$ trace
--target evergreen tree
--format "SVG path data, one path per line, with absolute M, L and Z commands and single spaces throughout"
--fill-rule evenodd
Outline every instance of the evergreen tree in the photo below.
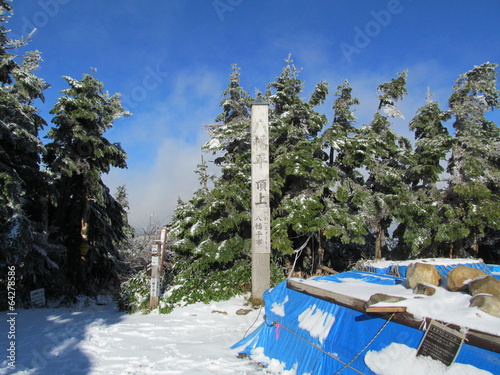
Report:
M 40 55 L 38 51 L 27 52 L 23 55 L 17 55 L 13 52 L 27 44 L 27 38 L 20 41 L 9 39 L 5 25 L 7 21 L 7 13 L 13 10 L 7 1 L 0 1 L 0 161 L 0 264 L 17 265 L 17 276 L 18 296 L 23 298 L 36 281 L 36 277 L 58 266 L 54 261 L 59 255 L 58 250 L 48 245 L 46 236 L 47 230 L 46 208 L 47 184 L 43 174 L 40 170 L 40 154 L 44 152 L 44 148 L 38 136 L 39 132 L 46 123 L 38 114 L 38 110 L 33 103 L 37 99 L 44 100 L 43 92 L 48 86 L 43 79 L 38 78 L 33 71 L 39 69 Z
M 451 138 L 447 129 L 442 122 L 448 120 L 449 116 L 440 109 L 438 103 L 428 99 L 427 104 L 421 108 L 410 122 L 410 130 L 415 132 L 416 145 L 414 155 L 414 163 L 407 171 L 404 177 L 409 189 L 400 191 L 400 202 L 396 208 L 396 220 L 400 223 L 393 234 L 397 240 L 397 247 L 395 251 L 395 257 L 403 259 L 419 254 L 425 254 L 429 256 L 434 256 L 435 248 L 434 238 L 441 221 L 440 211 L 442 200 L 441 190 L 437 184 L 440 180 L 444 169 L 442 162 L 446 160 L 446 156 L 451 147 Z
M 411 163 L 411 145 L 409 140 L 396 134 L 390 127 L 391 123 L 387 117 L 403 117 L 396 107 L 396 102 L 403 99 L 407 92 L 406 83 L 407 71 L 398 74 L 399 77 L 378 86 L 379 96 L 379 105 L 374 117 L 369 126 L 364 126 L 361 130 L 361 141 L 366 147 L 364 165 L 369 174 L 365 184 L 370 193 L 370 198 L 362 202 L 364 214 L 375 237 L 375 259 L 380 259 L 382 255 L 382 250 L 385 245 L 385 240 L 388 236 L 388 230 L 392 222 L 394 211 L 399 201 L 398 197 L 407 188 L 402 177 Z M 386 115 L 379 113 L 383 109 Z
M 471 251 L 476 256 L 480 243 L 484 241 L 486 232 L 500 230 L 500 131 L 497 125 L 487 119 L 485 114 L 499 106 L 499 92 L 496 87 L 497 64 L 485 63 L 458 77 L 449 101 L 449 113 L 454 116 L 453 127 L 455 131 L 451 157 L 448 164 L 449 181 L 444 200 L 444 223 L 439 228 L 436 239 L 450 245 L 449 253 L 458 256 L 463 256 L 465 251 Z
M 336 98 L 333 104 L 334 118 L 331 127 L 325 130 L 322 136 L 322 140 L 330 150 L 329 161 L 329 165 L 333 166 L 337 166 L 345 177 L 351 177 L 356 179 L 360 176 L 356 174 L 355 170 L 358 166 L 355 160 L 360 158 L 356 154 L 359 150 L 358 146 L 354 141 L 358 131 L 355 125 L 357 119 L 351 107 L 360 104 L 358 99 L 352 97 L 352 88 L 347 80 L 337 87 L 337 91 L 335 92 Z
M 337 87 L 336 98 L 333 104 L 334 118 L 331 126 L 322 133 L 321 139 L 325 146 L 329 148 L 330 152 L 328 164 L 338 175 L 333 179 L 331 187 L 325 189 L 323 201 L 325 207 L 324 216 L 325 224 L 323 233 L 328 241 L 328 245 L 338 244 L 343 247 L 347 244 L 364 244 L 367 233 L 363 218 L 360 214 L 358 203 L 364 200 L 367 194 L 363 186 L 363 177 L 359 170 L 363 156 L 363 146 L 359 144 L 358 130 L 355 126 L 356 120 L 352 107 L 359 104 L 359 100 L 352 96 L 352 89 L 347 80 Z M 346 264 L 339 264 L 340 258 L 337 253 L 336 260 L 337 264 L 332 266 L 336 268 L 343 268 Z M 333 258 L 330 250 L 325 257 L 325 263 L 328 257 Z M 344 263 L 350 263 L 351 259 L 346 259 Z
M 84 75 L 81 81 L 65 76 L 70 88 L 62 90 L 62 95 L 51 111 L 55 116 L 52 121 L 55 125 L 46 136 L 52 141 L 46 145 L 47 151 L 45 162 L 54 180 L 57 191 L 51 216 L 51 223 L 60 228 L 65 237 L 65 244 L 68 250 L 68 277 L 78 290 L 84 292 L 95 292 L 91 286 L 93 281 L 98 284 L 109 278 L 113 259 L 118 256 L 114 245 L 124 238 L 124 209 L 112 196 L 102 180 L 101 175 L 109 172 L 111 167 L 126 168 L 126 154 L 118 143 L 111 144 L 104 136 L 105 131 L 112 127 L 115 119 L 129 115 L 121 106 L 118 94 L 111 96 L 103 91 L 103 83 L 90 75 Z
M 222 94 L 223 99 L 219 106 L 224 110 L 217 117 L 214 124 L 205 126 L 211 139 L 204 145 L 203 149 L 216 155 L 215 164 L 220 166 L 224 166 L 224 173 L 231 173 L 231 164 L 238 164 L 238 157 L 249 158 L 250 146 L 250 130 L 249 126 L 251 106 L 251 99 L 248 94 L 240 85 L 240 70 L 237 65 L 233 64 L 228 87 Z
M 118 204 L 122 207 L 123 211 L 122 216 L 122 221 L 124 224 L 123 230 L 126 237 L 127 242 L 135 236 L 135 230 L 129 223 L 128 217 L 128 213 L 130 208 L 128 198 L 128 193 L 125 185 L 121 185 L 117 187 L 114 198 Z
M 304 83 L 298 77 L 300 70 L 295 67 L 289 56 L 281 74 L 275 81 L 269 84 L 266 95 L 270 105 L 270 155 L 271 207 L 272 224 L 271 243 L 277 257 L 285 259 L 285 265 L 288 269 L 300 254 L 293 256 L 294 250 L 307 246 L 296 263 L 299 271 L 314 272 L 319 259 L 318 251 L 321 231 L 325 228 L 323 195 L 325 187 L 329 187 L 336 171 L 324 163 L 328 157 L 322 149 L 322 143 L 318 136 L 327 122 L 326 116 L 315 111 L 315 107 L 323 103 L 328 93 L 328 85 L 324 82 L 318 83 L 307 102 L 299 96 L 302 92 Z

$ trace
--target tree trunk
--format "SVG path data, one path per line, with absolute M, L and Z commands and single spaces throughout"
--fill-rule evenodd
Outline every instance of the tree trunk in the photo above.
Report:
M 375 254 L 374 259 L 377 260 L 381 259 L 382 257 L 382 237 L 383 233 L 381 228 L 378 226 L 375 232 L 376 237 L 375 240 Z

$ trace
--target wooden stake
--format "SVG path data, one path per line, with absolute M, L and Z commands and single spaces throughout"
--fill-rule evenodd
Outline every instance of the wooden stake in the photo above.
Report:
M 154 241 L 152 246 L 151 275 L 150 300 L 150 308 L 155 309 L 159 304 L 160 277 L 159 266 L 159 260 L 161 252 L 161 241 Z
M 166 227 L 161 228 L 160 240 L 153 241 L 152 250 L 151 273 L 150 303 L 150 308 L 155 309 L 159 304 L 159 297 L 160 291 L 161 277 L 163 269 L 163 262 L 166 249 L 166 244 L 167 236 L 168 232 Z

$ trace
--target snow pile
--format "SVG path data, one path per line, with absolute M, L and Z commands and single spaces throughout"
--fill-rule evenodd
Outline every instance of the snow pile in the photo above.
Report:
M 406 375 L 494 375 L 487 371 L 479 369 L 477 367 L 465 364 L 455 363 L 448 367 L 439 361 L 434 360 L 430 357 L 416 356 L 417 350 L 409 347 L 403 344 L 393 343 L 379 352 L 373 351 L 367 352 L 365 356 L 365 362 L 370 369 L 378 375 L 401 375 L 402 371 Z M 393 365 L 397 362 L 397 366 Z
M 298 364 L 296 362 L 291 370 L 285 370 L 286 363 L 281 362 L 276 359 L 272 359 L 268 357 L 264 354 L 264 348 L 260 347 L 254 348 L 251 353 L 251 356 L 253 360 L 266 366 L 266 368 L 270 373 L 282 375 L 296 375 L 296 369 Z M 302 375 L 307 375 L 306 373 Z

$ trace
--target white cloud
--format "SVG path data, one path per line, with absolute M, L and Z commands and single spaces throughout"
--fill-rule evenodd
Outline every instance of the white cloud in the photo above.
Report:
M 125 183 L 130 204 L 129 223 L 136 228 L 145 227 L 151 215 L 165 224 L 169 221 L 176 206 L 179 197 L 187 202 L 199 187 L 198 177 L 195 173 L 196 166 L 201 163 L 201 155 L 200 144 L 206 141 L 201 131 L 197 143 L 190 143 L 174 138 L 163 138 L 155 152 L 154 161 L 149 165 L 126 170 L 114 170 L 103 178 L 114 194 L 117 186 Z
M 218 77 L 217 74 L 204 68 L 191 72 L 178 72 L 171 82 L 165 81 L 165 86 L 169 86 L 168 94 L 163 93 L 167 88 L 163 87 L 150 93 L 150 100 L 134 112 L 134 116 L 116 123 L 116 127 L 111 130 L 109 139 L 113 142 L 120 142 L 128 156 L 128 170 L 112 170 L 110 174 L 104 177 L 104 181 L 114 194 L 118 185 L 126 185 L 130 206 L 129 221 L 132 226 L 139 229 L 146 226 L 151 216 L 165 223 L 169 222 L 179 197 L 187 202 L 199 187 L 198 177 L 195 173 L 197 166 L 201 162 L 202 146 L 209 139 L 202 126 L 213 122 L 219 111 L 218 107 L 227 78 Z

